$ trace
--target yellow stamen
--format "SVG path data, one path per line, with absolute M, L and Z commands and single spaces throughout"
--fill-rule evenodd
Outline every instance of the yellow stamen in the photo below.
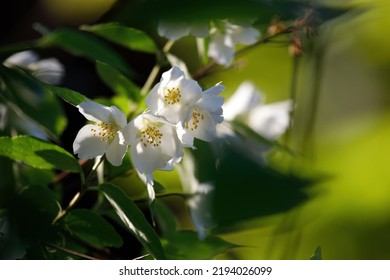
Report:
M 172 87 L 174 88 L 169 88 L 165 89 L 164 94 L 164 101 L 170 105 L 172 105 L 180 102 L 181 98 L 181 96 L 180 89 L 176 87 Z
M 109 123 L 99 122 L 98 124 L 97 122 L 98 129 L 91 128 L 90 132 L 91 131 L 93 135 L 94 136 L 98 135 L 99 136 L 101 141 L 107 142 L 107 143 L 112 141 L 115 137 L 116 134 L 120 128 L 119 129 L 118 125 Z

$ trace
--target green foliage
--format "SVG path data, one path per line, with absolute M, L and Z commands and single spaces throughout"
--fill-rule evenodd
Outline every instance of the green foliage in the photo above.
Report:
M 109 46 L 102 41 L 88 33 L 68 28 L 61 28 L 45 36 L 38 42 L 37 47 L 46 48 L 59 47 L 74 55 L 85 57 L 93 62 L 97 60 L 108 63 L 118 69 L 127 76 L 132 76 L 133 72 L 127 63 L 126 64 L 121 56 Z
M 0 78 L 4 81 L 6 88 L 3 96 L 6 100 L 6 103 L 16 117 L 17 116 L 22 123 L 26 118 L 33 121 L 36 126 L 44 129 L 44 131 L 54 138 L 57 138 L 64 130 L 67 124 L 67 120 L 60 104 L 56 98 L 50 93 L 46 89 L 43 85 L 28 73 L 18 68 L 10 69 L 0 65 Z M 12 121 L 16 121 L 15 116 Z M 41 113 L 45 111 L 45 115 Z
M 104 194 L 107 199 L 115 210 L 117 214 L 130 232 L 139 240 L 144 247 L 154 258 L 159 259 L 164 259 L 166 258 L 158 236 L 154 230 L 147 221 L 142 213 L 134 203 L 133 201 L 128 198 L 124 192 L 114 185 L 109 183 L 105 183 L 99 186 L 100 189 Z
M 103 218 L 94 212 L 90 210 L 84 209 L 76 209 L 69 212 L 64 219 L 64 223 L 67 229 L 70 233 L 73 237 L 73 235 L 95 246 L 102 247 L 108 246 L 111 247 L 119 247 L 123 245 L 123 241 L 121 237 L 109 223 Z
M 127 21 L 151 19 L 149 20 L 161 19 L 173 21 L 181 21 L 187 22 L 190 18 L 193 22 L 200 21 L 231 18 L 236 19 L 242 19 L 246 20 L 249 18 L 256 19 L 261 23 L 269 23 L 276 14 L 283 20 L 287 20 L 294 19 L 302 15 L 306 9 L 312 8 L 312 6 L 304 1 L 284 0 L 259 0 L 257 1 L 245 0 L 237 2 L 236 0 L 228 0 L 223 2 L 223 8 L 221 8 L 222 3 L 217 1 L 197 0 L 186 1 L 186 5 L 183 5 L 181 1 L 177 0 L 170 0 L 166 1 L 156 0 L 144 2 L 138 6 L 134 7 L 134 4 L 129 10 L 125 10 L 127 15 L 132 14 Z M 319 10 L 322 20 L 326 21 L 337 17 L 347 12 L 347 8 L 334 8 L 322 7 L 316 4 L 315 8 Z
M 140 88 L 136 85 L 119 71 L 113 67 L 106 63 L 101 62 L 96 60 L 96 68 L 99 75 L 103 82 L 115 93 L 120 96 L 126 97 L 134 101 L 139 101 L 141 97 L 140 94 Z
M 123 26 L 117 23 L 107 23 L 105 24 L 101 24 L 89 26 L 85 25 L 80 27 L 81 30 L 88 31 L 100 36 L 108 40 L 130 49 L 131 50 L 150 53 L 155 53 L 157 49 L 155 44 L 153 40 L 147 35 L 143 32 L 134 28 Z
M 322 260 L 322 253 L 321 246 L 317 246 L 311 257 L 308 259 L 313 260 Z
M 55 95 L 61 98 L 67 102 L 74 106 L 76 106 L 81 103 L 86 101 L 87 99 L 85 96 L 73 90 L 72 90 L 65 88 L 46 84 L 46 85 L 43 86 L 50 92 L 54 95 Z
M 54 144 L 43 141 L 30 136 L 19 136 L 14 138 L 4 137 L 0 137 L 0 155 L 18 161 L 20 161 L 33 167 L 44 169 L 55 169 L 64 170 L 72 172 L 80 172 L 81 170 L 77 160 L 72 155 L 62 148 Z
M 204 240 L 199 240 L 198 234 L 193 231 L 178 231 L 170 235 L 169 235 L 163 244 L 164 244 L 164 249 L 166 254 L 169 259 L 190 260 L 194 260 L 211 259 L 217 255 L 224 252 L 237 246 L 227 242 L 222 239 L 215 236 L 207 236 Z

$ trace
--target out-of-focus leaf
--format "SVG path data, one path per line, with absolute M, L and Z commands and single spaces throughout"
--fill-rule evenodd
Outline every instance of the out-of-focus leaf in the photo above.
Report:
M 134 28 L 123 26 L 117 23 L 107 23 L 101 24 L 88 26 L 88 25 L 81 26 L 80 29 L 91 32 L 113 42 L 128 48 L 132 50 L 150 53 L 154 53 L 156 50 L 156 46 L 154 42 L 148 35 L 141 31 Z
M 160 228 L 163 235 L 164 236 L 169 236 L 173 234 L 176 230 L 176 221 L 174 216 L 172 213 L 164 203 L 157 199 L 154 203 L 154 209 L 156 220 Z
M 209 182 L 214 186 L 213 192 L 209 202 L 209 208 L 204 207 L 199 210 L 207 211 L 209 217 L 217 226 L 216 231 L 229 230 L 238 224 L 245 221 L 285 212 L 297 206 L 306 201 L 309 197 L 307 190 L 310 185 L 314 183 L 314 179 L 302 178 L 293 174 L 284 173 L 265 165 L 265 163 L 261 164 L 253 160 L 252 156 L 242 152 L 226 143 L 217 143 L 220 154 L 216 154 L 215 150 L 210 148 L 212 144 L 198 141 L 196 144 L 197 150 L 192 153 L 194 160 L 196 177 L 200 183 Z
M 129 199 L 123 191 L 114 185 L 109 183 L 105 183 L 99 186 L 99 187 L 115 210 L 117 214 L 130 232 L 139 240 L 144 247 L 154 258 L 159 259 L 166 259 L 165 255 L 159 238 L 155 231 L 147 221 L 142 213 L 134 203 L 131 199 Z
M 21 176 L 24 181 L 26 181 L 25 185 L 39 185 L 37 184 L 47 185 L 54 181 L 55 176 L 55 172 L 51 170 L 47 170 L 35 168 L 26 165 L 22 167 L 21 172 Z
M 308 259 L 313 260 L 322 260 L 322 253 L 321 246 L 317 246 L 311 257 Z
M 16 227 L 13 229 L 17 231 L 16 236 L 20 236 L 25 242 L 48 241 L 52 241 L 56 238 L 55 235 L 56 229 L 52 226 L 52 222 L 57 215 L 61 210 L 61 208 L 53 193 L 46 186 L 36 185 L 26 186 L 19 194 L 10 195 L 7 204 L 9 219 Z
M 130 68 L 124 61 L 125 61 L 120 55 L 104 42 L 86 32 L 79 31 L 75 29 L 61 28 L 42 38 L 38 43 L 38 47 L 44 48 L 59 47 L 74 55 L 85 57 L 93 62 L 98 60 L 112 65 L 123 73 L 128 76 L 132 76 L 133 72 Z
M 168 236 L 164 243 L 164 247 L 166 254 L 169 259 L 190 260 L 195 260 L 210 259 L 221 253 L 233 248 L 238 246 L 227 242 L 220 238 L 215 236 L 208 236 L 204 239 L 200 240 L 197 233 L 192 231 L 178 231 Z
M 113 67 L 106 63 L 100 61 L 96 61 L 96 67 L 97 71 L 102 80 L 107 86 L 111 88 L 113 92 L 119 95 L 125 96 L 135 101 L 139 101 L 141 96 L 140 95 L 140 91 L 139 87 L 126 77 L 119 71 Z
M 190 0 L 185 2 L 185 6 L 180 0 L 153 0 L 149 1 L 141 1 L 137 4 L 124 2 L 118 16 L 119 20 L 128 24 L 134 24 L 141 20 L 146 21 L 151 21 L 162 20 L 184 22 L 206 22 L 210 20 L 221 19 L 255 20 L 260 24 L 269 24 L 274 16 L 278 16 L 282 20 L 293 20 L 304 16 L 307 9 L 313 8 L 318 9 L 323 20 L 326 21 L 337 17 L 349 11 L 347 8 L 330 8 L 317 4 L 313 6 L 307 1 L 281 0 L 244 0 L 240 1 L 232 0 L 219 1 L 197 0 Z
M 5 83 L 6 89 L 4 96 L 8 102 L 15 105 L 18 110 L 35 122 L 48 130 L 52 135 L 59 136 L 65 128 L 68 123 L 60 103 L 53 95 L 46 90 L 42 83 L 37 80 L 21 69 L 10 69 L 0 65 L 0 76 Z M 17 120 L 13 118 L 12 122 L 17 122 Z M 41 113 L 45 111 L 45 115 Z M 15 112 L 16 115 L 19 112 Z M 19 118 L 23 118 L 20 115 Z
M 289 210 L 299 205 L 308 199 L 307 188 L 313 182 L 308 179 L 298 177 L 292 174 L 285 174 L 264 165 L 259 164 L 239 153 L 235 150 L 227 148 L 219 165 L 215 183 L 215 187 L 212 215 L 216 222 L 220 226 L 229 226 L 240 221 L 281 213 Z
M 83 240 L 91 244 L 99 247 L 103 247 L 107 246 L 112 247 L 118 247 L 122 246 L 123 242 L 122 238 L 108 222 L 103 218 L 97 214 L 89 210 L 83 209 L 77 209 L 69 212 L 65 217 L 64 221 L 66 228 L 70 231 L 71 235 L 74 235 Z
M 30 136 L 19 136 L 14 138 L 4 137 L 0 137 L 0 155 L 14 160 L 21 161 L 33 167 L 44 169 L 57 169 L 72 172 L 80 172 L 81 170 L 77 160 L 72 155 L 62 148 L 54 144 L 46 142 Z
M 76 106 L 81 103 L 86 101 L 87 99 L 85 96 L 75 91 L 65 88 L 49 85 L 47 84 L 43 86 L 48 90 L 48 91 L 64 100 L 74 106 Z

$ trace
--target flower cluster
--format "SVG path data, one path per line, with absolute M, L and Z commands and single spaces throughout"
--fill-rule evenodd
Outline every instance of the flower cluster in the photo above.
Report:
M 216 125 L 223 121 L 222 111 L 223 97 L 219 96 L 224 88 L 220 83 L 204 91 L 197 82 L 191 79 L 186 79 L 183 71 L 177 66 L 162 74 L 160 82 L 155 85 L 146 98 L 146 103 L 149 109 L 128 123 L 124 114 L 114 106 L 108 107 L 89 101 L 84 102 L 78 105 L 79 111 L 90 121 L 95 124 L 88 124 L 81 128 L 77 135 L 73 145 L 74 152 L 82 159 L 90 159 L 105 154 L 108 161 L 113 165 L 117 166 L 121 164 L 129 145 L 132 162 L 140 175 L 144 176 L 150 185 L 153 181 L 152 172 L 156 170 L 172 170 L 175 163 L 180 161 L 183 156 L 183 147 L 193 147 L 194 137 L 206 141 L 211 141 L 217 134 Z

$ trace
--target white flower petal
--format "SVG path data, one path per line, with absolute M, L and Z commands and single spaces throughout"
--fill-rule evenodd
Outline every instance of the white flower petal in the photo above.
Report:
M 156 170 L 164 167 L 171 158 L 168 156 L 163 154 L 160 148 L 155 148 L 150 145 L 144 147 L 142 143 L 138 143 L 131 146 L 131 157 L 135 167 L 137 168 L 140 173 L 151 173 Z
M 292 101 L 284 101 L 260 106 L 252 110 L 249 114 L 248 119 L 248 123 L 250 127 L 258 133 L 269 139 L 275 139 L 279 136 L 283 134 L 287 129 L 289 124 L 290 115 L 289 114 L 291 110 L 292 106 Z
M 223 106 L 224 119 L 228 120 L 232 120 L 241 115 L 247 114 L 247 113 L 258 105 L 262 103 L 261 93 L 256 89 L 254 84 L 250 82 L 246 81 L 242 82 L 236 91 L 227 101 Z
M 237 26 L 231 34 L 232 38 L 232 40 L 236 43 L 246 44 L 248 45 L 252 44 L 256 42 L 260 35 L 259 31 L 251 27 L 241 27 Z
M 43 59 L 29 65 L 28 68 L 33 72 L 32 74 L 38 79 L 46 83 L 52 84 L 56 85 L 61 83 L 64 77 L 65 73 L 65 69 L 63 65 L 60 61 L 55 58 L 49 58 L 47 59 Z
M 108 143 L 100 140 L 102 139 L 98 136 L 94 136 L 91 130 L 94 129 L 98 130 L 99 128 L 98 126 L 89 124 L 81 128 L 76 137 L 74 141 L 73 146 L 74 154 L 78 154 L 79 159 L 91 159 L 97 156 L 104 154 L 107 148 Z
M 163 135 L 161 139 L 161 145 L 160 143 L 162 153 L 163 153 L 167 155 L 171 158 L 176 157 L 182 157 L 183 153 L 182 148 L 180 142 L 176 133 L 175 127 L 171 125 L 165 125 L 160 127 L 160 130 Z
M 119 141 L 119 135 L 117 134 L 110 144 L 109 144 L 105 153 L 106 153 L 106 157 L 109 162 L 114 166 L 118 166 L 122 164 L 123 158 L 125 156 L 128 146 L 125 144 L 120 144 Z
M 17 66 L 21 67 L 26 68 L 32 63 L 36 62 L 39 58 L 39 57 L 35 52 L 31 51 L 23 51 L 14 54 L 9 57 L 4 61 L 4 65 L 8 67 L 13 66 Z
M 108 107 L 108 109 L 111 113 L 113 119 L 112 123 L 113 122 L 119 126 L 119 127 L 123 128 L 127 123 L 127 119 L 124 113 L 115 106 L 112 106 Z
M 170 54 L 172 53 L 167 53 L 167 58 L 172 67 L 176 66 L 177 67 L 181 69 L 183 71 L 186 78 L 191 78 L 191 76 L 185 63 L 185 62 L 180 59 L 174 55 Z
M 202 90 L 196 81 L 189 79 L 185 79 L 185 75 L 183 71 L 175 66 L 168 71 L 162 74 L 162 77 L 159 83 L 155 85 L 146 98 L 146 103 L 152 113 L 166 118 L 170 122 L 175 124 L 183 120 L 188 119 L 190 111 L 194 105 L 199 99 L 201 96 Z M 167 92 L 171 91 L 173 89 L 173 93 L 168 102 L 167 99 Z M 178 98 L 173 102 L 173 97 Z
M 187 80 L 183 80 L 180 84 L 180 88 L 182 97 L 182 103 L 187 104 L 194 104 L 201 98 L 202 90 L 202 89 L 196 81 L 191 79 L 185 79 Z
M 88 120 L 96 122 L 101 122 L 110 123 L 111 110 L 106 106 L 96 103 L 92 101 L 85 101 L 87 102 L 83 102 L 76 106 L 79 108 L 80 113 L 84 115 Z
M 222 106 L 224 102 L 224 98 L 218 95 L 224 90 L 224 86 L 219 83 L 214 86 L 208 89 L 203 92 L 202 97 L 197 103 L 197 106 L 210 112 L 213 112 L 217 110 Z
M 157 30 L 159 35 L 163 37 L 167 38 L 170 40 L 176 40 L 184 36 L 188 35 L 190 31 L 190 27 L 188 23 L 176 22 L 160 21 Z
M 226 67 L 230 66 L 233 60 L 234 56 L 234 45 L 230 37 L 231 36 L 226 36 L 219 33 L 216 33 L 212 38 L 210 43 L 209 45 L 208 56 L 209 56 L 215 60 L 218 64 L 223 65 Z

